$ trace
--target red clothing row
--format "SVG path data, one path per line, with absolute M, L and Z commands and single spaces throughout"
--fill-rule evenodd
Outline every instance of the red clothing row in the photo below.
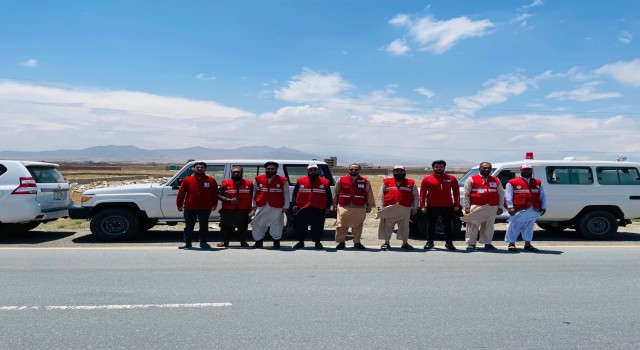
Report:
M 529 208 L 532 206 L 540 211 L 542 204 L 540 194 L 541 181 L 538 179 L 532 178 L 528 184 L 523 178 L 519 177 L 508 181 L 513 186 L 513 204 L 516 211 L 524 210 Z
M 235 203 L 232 201 L 222 201 L 222 209 L 226 209 L 233 210 L 237 209 L 244 210 L 251 210 L 252 206 L 252 189 L 253 185 L 252 180 L 242 179 L 237 183 L 232 179 L 222 180 L 220 192 L 223 196 L 232 200 L 237 198 L 239 202 Z
M 442 207 L 460 207 L 460 194 L 457 179 L 452 175 L 444 174 L 436 174 L 434 173 L 423 178 L 420 189 L 420 203 L 421 208 L 426 208 L 427 206 Z
M 178 208 L 183 208 L 189 210 L 210 210 L 218 205 L 218 186 L 216 180 L 211 176 L 194 174 L 184 178 L 182 182 L 177 195 L 176 204 Z

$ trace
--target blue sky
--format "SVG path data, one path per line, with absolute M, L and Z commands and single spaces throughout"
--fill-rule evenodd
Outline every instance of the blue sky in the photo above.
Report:
M 617 1 L 605 4 L 600 1 L 362 1 L 358 0 L 290 1 L 33 1 L 3 1 L 0 17 L 0 149 L 28 151 L 83 148 L 100 145 L 132 145 L 148 149 L 193 147 L 232 148 L 248 145 L 287 147 L 350 161 L 424 163 L 439 158 L 477 162 L 521 159 L 526 151 L 533 151 L 538 159 L 586 156 L 595 159 L 615 159 L 619 154 L 640 162 L 640 1 Z

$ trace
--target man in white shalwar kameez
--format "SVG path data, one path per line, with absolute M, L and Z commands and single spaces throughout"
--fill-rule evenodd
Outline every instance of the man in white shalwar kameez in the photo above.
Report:
M 255 213 L 252 219 L 252 234 L 255 241 L 253 248 L 259 248 L 263 247 L 263 242 L 267 229 L 274 241 L 273 245 L 274 249 L 280 249 L 280 242 L 284 225 L 284 216 L 290 205 L 290 198 L 288 181 L 285 177 L 277 175 L 278 163 L 270 161 L 265 164 L 265 174 L 260 175 L 255 177 L 254 187 L 255 191 L 252 206 Z

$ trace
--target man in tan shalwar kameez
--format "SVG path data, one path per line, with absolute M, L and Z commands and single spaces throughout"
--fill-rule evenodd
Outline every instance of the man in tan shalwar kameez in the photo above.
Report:
M 364 245 L 360 242 L 362 234 L 364 221 L 367 213 L 370 213 L 375 204 L 373 193 L 370 182 L 366 178 L 359 175 L 361 168 L 359 164 L 354 163 L 349 166 L 349 174 L 341 177 L 335 186 L 335 195 L 333 198 L 333 207 L 337 208 L 336 233 L 335 239 L 338 244 L 336 247 L 337 250 L 345 249 L 346 232 L 351 228 L 353 236 L 354 249 L 366 249 Z

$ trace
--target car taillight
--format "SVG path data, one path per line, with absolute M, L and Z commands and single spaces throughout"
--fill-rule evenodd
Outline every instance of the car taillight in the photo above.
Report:
M 20 182 L 20 185 L 11 193 L 14 194 L 36 194 L 37 192 L 37 185 L 35 181 L 32 177 L 21 177 L 19 178 Z

